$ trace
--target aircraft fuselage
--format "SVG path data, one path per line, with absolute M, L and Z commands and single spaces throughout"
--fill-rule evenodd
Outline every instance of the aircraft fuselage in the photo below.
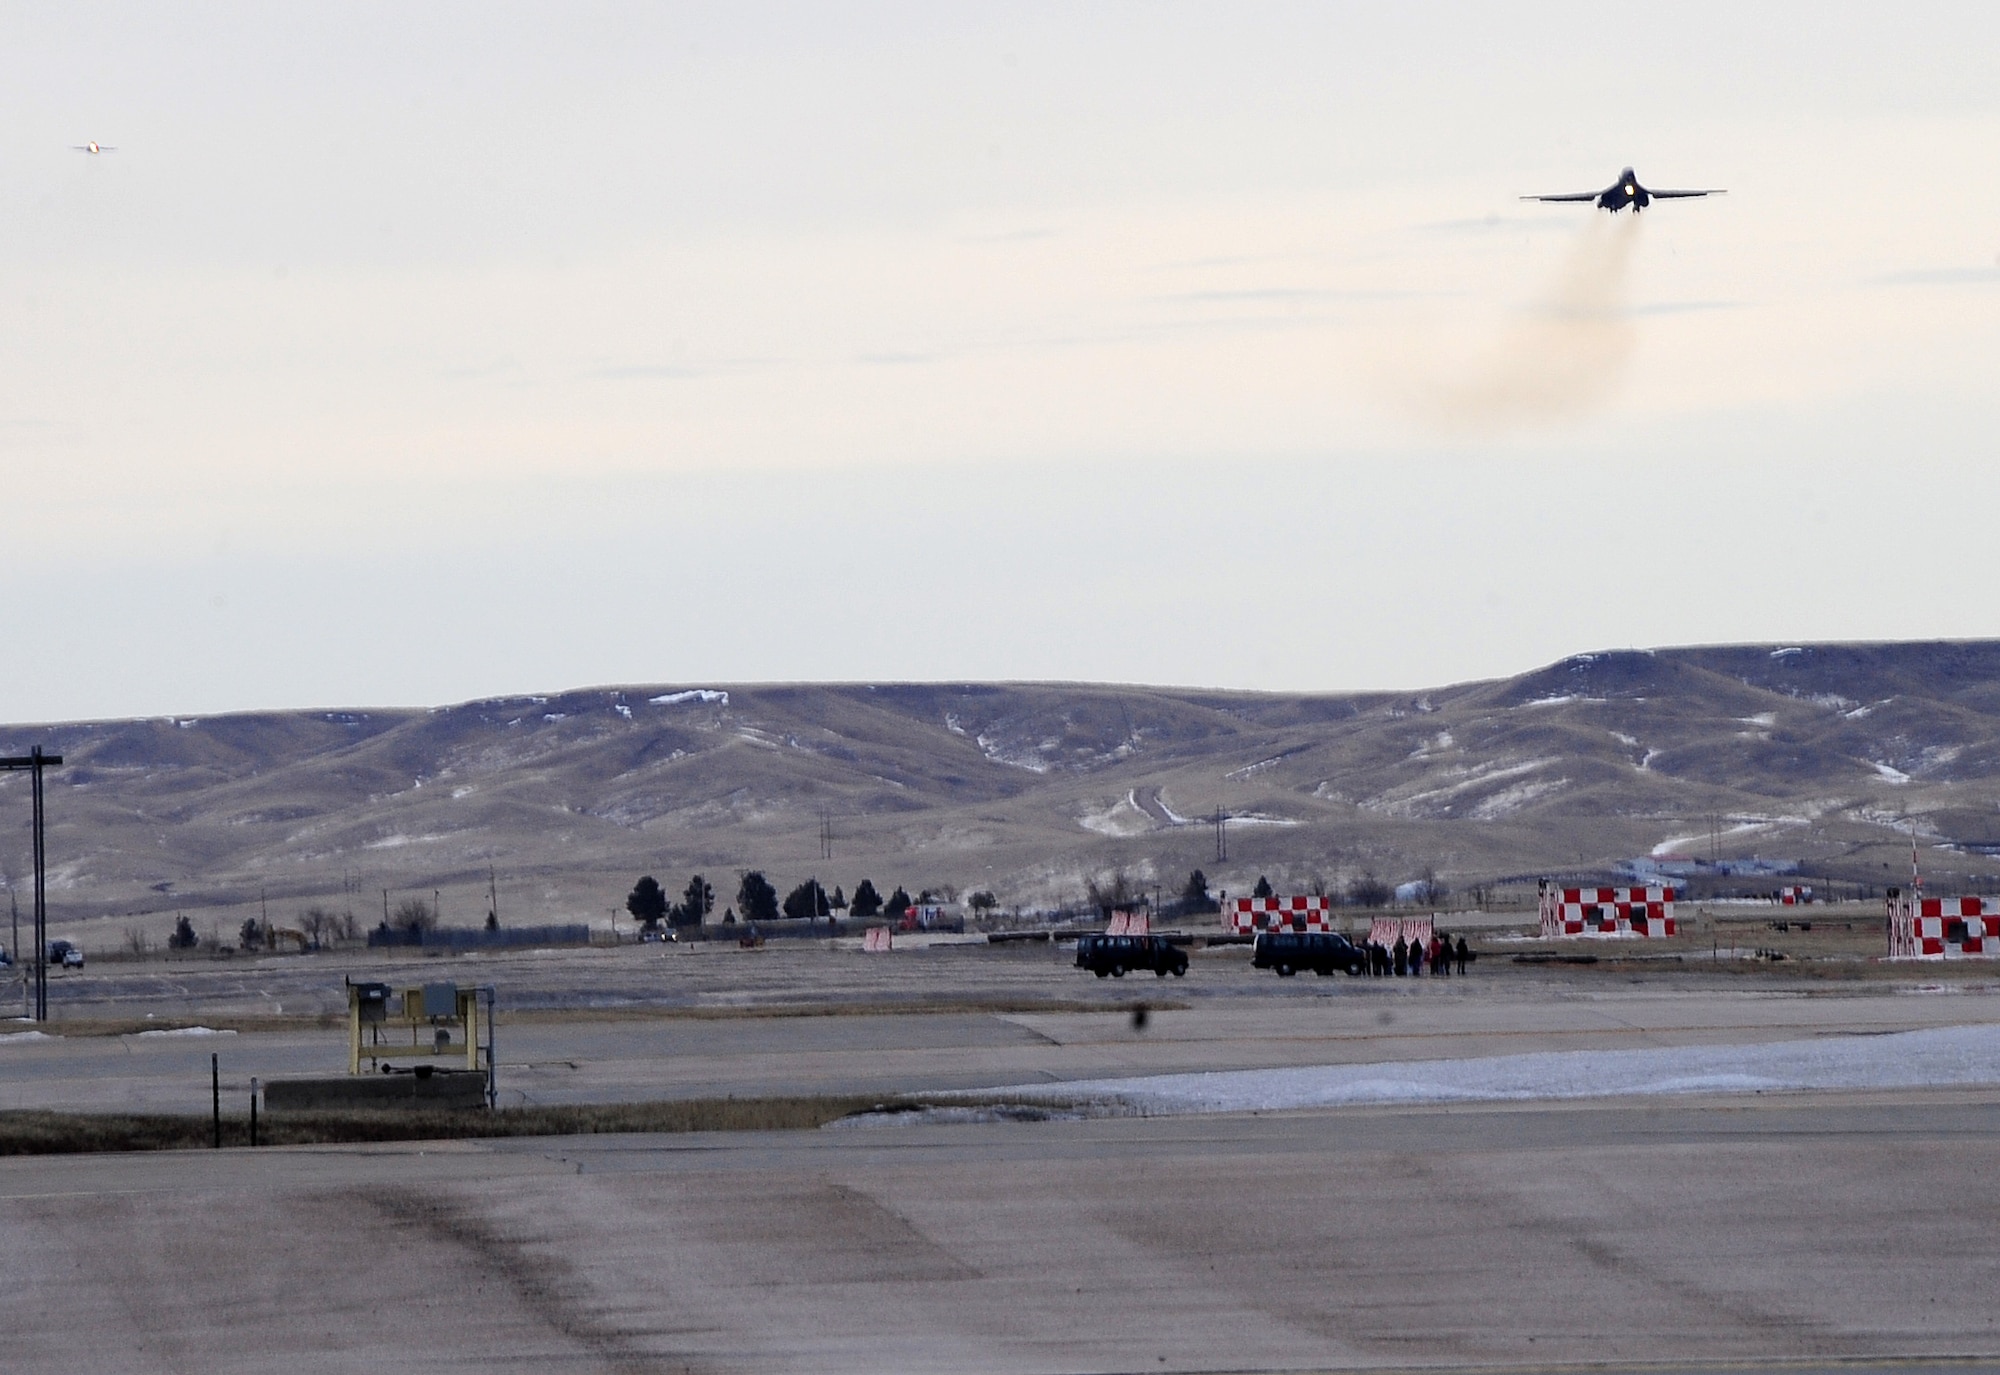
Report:
M 1624 169 L 1617 183 L 1602 192 L 1596 202 L 1598 208 L 1615 213 L 1626 208 L 1632 209 L 1635 213 L 1643 210 L 1651 204 L 1651 197 L 1647 190 L 1638 182 L 1632 168 Z

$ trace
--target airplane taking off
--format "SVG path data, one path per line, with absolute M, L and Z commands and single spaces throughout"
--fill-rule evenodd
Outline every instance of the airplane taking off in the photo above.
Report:
M 1594 202 L 1598 208 L 1614 213 L 1629 207 L 1636 213 L 1643 210 L 1655 199 L 1671 199 L 1690 198 L 1727 193 L 1722 190 L 1658 190 L 1646 188 L 1639 182 L 1633 169 L 1629 167 L 1622 171 L 1617 182 L 1602 191 L 1523 196 L 1523 200 L 1558 202 Z
M 72 149 L 95 155 L 106 151 L 116 151 L 116 147 L 102 145 L 94 140 L 83 145 L 72 145 Z

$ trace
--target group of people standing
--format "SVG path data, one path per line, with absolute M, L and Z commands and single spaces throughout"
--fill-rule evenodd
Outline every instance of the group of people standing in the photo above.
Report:
M 1363 945 L 1369 960 L 1369 973 L 1374 976 L 1450 976 L 1455 958 L 1458 975 L 1466 974 L 1470 953 L 1463 935 L 1457 939 L 1455 949 L 1449 935 L 1434 932 L 1429 941 L 1407 941 L 1399 935 L 1392 948 L 1372 941 Z

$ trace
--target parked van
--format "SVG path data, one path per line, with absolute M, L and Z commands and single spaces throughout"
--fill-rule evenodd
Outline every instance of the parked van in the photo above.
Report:
M 1099 977 L 1122 977 L 1128 971 L 1150 970 L 1159 976 L 1184 976 L 1188 966 L 1188 955 L 1161 936 L 1086 934 L 1078 938 L 1076 966 L 1089 970 Z
M 1272 968 L 1282 977 L 1289 977 L 1304 968 L 1322 976 L 1341 970 L 1353 976 L 1366 972 L 1368 959 L 1365 953 L 1339 934 L 1319 932 L 1265 932 L 1256 937 L 1252 963 L 1255 968 Z

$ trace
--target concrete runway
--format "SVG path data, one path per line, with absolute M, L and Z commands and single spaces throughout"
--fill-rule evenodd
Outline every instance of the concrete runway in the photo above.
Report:
M 0 1368 L 11 1373 L 528 1368 L 558 1371 L 1295 1371 L 1349 1369 L 1975 1369 L 2000 1373 L 2000 1091 L 1937 1090 L 963 1125 L 843 1126 L 807 1133 L 630 1137 L 0 1160 Z M 1972 982 L 1572 974 L 1500 965 L 1462 980 L 1281 980 L 1252 974 L 1238 952 L 1206 953 L 1186 981 L 1095 981 L 1044 952 L 959 950 L 877 960 L 836 951 L 584 952 L 547 962 L 402 962 L 381 974 L 501 984 L 501 1085 L 506 1101 L 549 1103 L 735 1094 L 896 1093 L 1150 1073 L 1804 1039 L 2000 1021 L 2000 1002 Z M 111 968 L 62 987 L 57 1039 L 0 1039 L 0 1106 L 206 1111 L 210 1052 L 221 1054 L 229 1110 L 242 1112 L 249 1077 L 338 1072 L 345 1064 L 340 1031 L 258 1031 L 219 1037 L 86 1036 L 88 1017 L 293 1012 L 328 1001 L 342 971 L 332 960 L 183 969 Z M 995 995 L 1079 1011 L 980 1011 L 969 1004 Z M 1139 1033 L 1125 1008 L 1140 998 L 1157 1009 Z M 793 1015 L 829 1003 L 847 1015 Z
M 522 1368 L 557 1371 L 1292 1371 L 1368 1368 L 1671 1368 L 1906 1369 L 1973 1357 L 1968 1369 L 1999 1369 L 2000 1094 L 1964 1092 L 881 1128 L 764 1135 L 576 1138 L 449 1146 L 302 1149 L 0 1160 L 0 1247 L 9 1258 L 0 1306 L 10 1372 L 227 1372 Z

